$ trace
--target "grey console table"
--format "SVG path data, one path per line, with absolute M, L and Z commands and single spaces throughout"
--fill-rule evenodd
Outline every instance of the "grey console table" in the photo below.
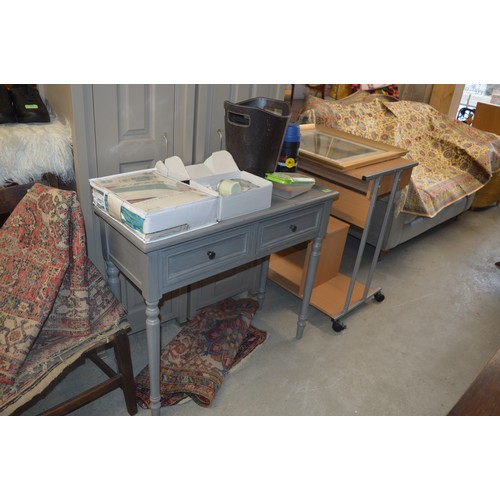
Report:
M 316 186 L 310 191 L 290 200 L 273 197 L 271 208 L 224 221 L 209 227 L 146 243 L 109 215 L 94 206 L 94 211 L 100 217 L 104 258 L 107 265 L 108 282 L 115 295 L 119 297 L 119 272 L 121 272 L 140 289 L 146 304 L 146 327 L 150 384 L 151 414 L 160 415 L 160 334 L 159 301 L 164 294 L 255 260 L 263 259 L 260 283 L 257 296 L 260 307 L 264 299 L 270 254 L 307 241 L 313 240 L 303 298 L 298 318 L 296 337 L 301 338 L 304 330 L 323 239 L 327 228 L 332 202 L 340 196 L 337 191 Z

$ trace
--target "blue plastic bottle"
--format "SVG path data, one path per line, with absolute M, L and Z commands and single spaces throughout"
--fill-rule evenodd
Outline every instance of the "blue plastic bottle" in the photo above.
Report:
M 289 124 L 286 131 L 281 152 L 279 156 L 276 171 L 281 172 L 296 172 L 297 170 L 300 142 L 300 127 L 295 124 Z

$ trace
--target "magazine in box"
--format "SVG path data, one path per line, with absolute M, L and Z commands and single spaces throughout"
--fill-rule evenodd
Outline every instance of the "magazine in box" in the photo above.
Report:
M 216 195 L 198 190 L 193 187 L 174 179 L 167 177 L 154 168 L 100 178 L 90 179 L 92 190 L 93 204 L 131 229 L 143 239 L 147 241 L 170 236 L 182 232 L 208 226 L 217 223 L 217 215 L 218 203 Z

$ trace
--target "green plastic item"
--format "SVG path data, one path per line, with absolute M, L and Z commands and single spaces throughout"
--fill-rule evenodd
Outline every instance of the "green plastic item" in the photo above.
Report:
M 311 177 L 304 176 L 299 174 L 276 172 L 273 173 L 266 173 L 265 176 L 266 179 L 272 182 L 288 185 L 299 184 L 301 185 L 306 184 L 315 184 L 315 179 Z

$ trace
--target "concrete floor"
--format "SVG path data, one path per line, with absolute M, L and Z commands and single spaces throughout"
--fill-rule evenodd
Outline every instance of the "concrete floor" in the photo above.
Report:
M 300 340 L 294 339 L 300 300 L 272 282 L 268 283 L 266 300 L 263 309 L 256 314 L 253 325 L 268 332 L 268 339 L 227 376 L 211 407 L 203 408 L 191 402 L 161 409 L 165 416 L 288 415 L 304 416 L 313 415 L 340 416 L 369 415 L 445 416 L 486 363 L 500 347 L 500 270 L 494 266 L 500 258 L 500 206 L 480 211 L 469 211 L 456 219 L 392 250 L 379 262 L 372 285 L 381 287 L 386 299 L 381 303 L 372 301 L 350 313 L 344 320 L 347 327 L 341 334 L 332 330 L 330 317 L 311 307 L 304 337 Z M 118 390 L 77 411 L 74 415 L 127 415 L 122 395 Z M 93 365 L 88 364 L 68 375 L 47 398 L 29 412 L 35 412 L 83 380 L 97 377 Z M 141 332 L 130 336 L 135 373 L 139 372 L 147 363 L 145 333 Z M 356 252 L 358 240 L 349 236 L 342 268 L 349 268 Z M 168 322 L 163 327 L 162 342 L 166 344 L 180 328 L 173 322 Z M 149 415 L 149 411 L 139 409 L 138 415 Z M 367 262 L 361 269 L 366 272 Z

